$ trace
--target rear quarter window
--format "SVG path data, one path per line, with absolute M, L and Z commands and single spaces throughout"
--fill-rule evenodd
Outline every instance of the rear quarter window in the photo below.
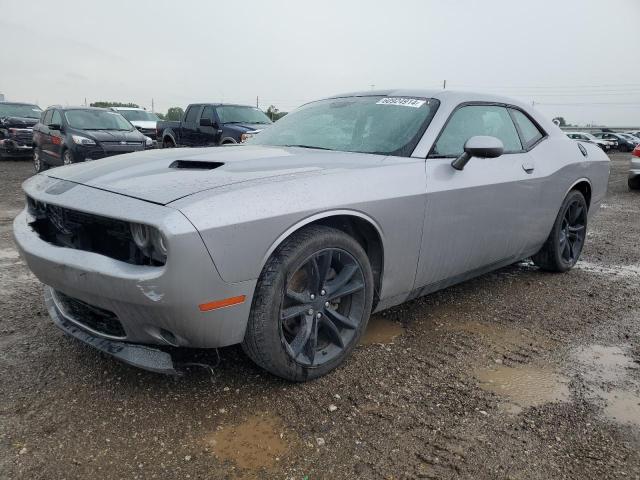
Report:
M 544 133 L 522 112 L 519 110 L 511 109 L 515 121 L 519 128 L 525 148 L 529 148 L 536 144 L 541 139 L 544 137 Z M 582 135 L 576 135 L 571 138 L 577 138 L 582 139 Z

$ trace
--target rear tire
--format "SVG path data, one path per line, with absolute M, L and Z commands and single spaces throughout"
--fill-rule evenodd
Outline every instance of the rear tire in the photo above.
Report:
M 74 158 L 70 150 L 66 149 L 63 153 L 63 165 L 70 165 L 74 163 L 76 163 Z
M 543 270 L 554 272 L 565 272 L 571 269 L 578 260 L 586 238 L 587 220 L 587 213 L 588 209 L 586 201 L 582 193 L 573 189 L 565 198 L 558 213 L 551 232 L 541 250 L 532 257 L 533 262 Z
M 163 139 L 163 143 L 162 144 L 163 148 L 175 148 L 176 146 L 174 142 L 168 137 L 167 137 Z
M 295 233 L 276 250 L 267 262 L 259 278 L 242 347 L 246 354 L 258 365 L 273 374 L 291 381 L 306 381 L 324 375 L 342 363 L 357 345 L 369 319 L 373 297 L 373 277 L 368 257 L 359 243 L 352 237 L 339 230 L 323 226 L 310 226 Z

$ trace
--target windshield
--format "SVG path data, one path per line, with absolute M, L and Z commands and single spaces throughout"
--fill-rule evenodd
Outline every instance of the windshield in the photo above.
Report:
M 222 123 L 237 123 L 260 124 L 272 124 L 271 120 L 260 110 L 254 107 L 240 106 L 223 106 L 217 108 L 217 113 L 221 124 Z
M 69 125 L 73 128 L 85 130 L 121 130 L 130 131 L 134 128 L 125 118 L 118 113 L 114 112 L 99 110 L 70 110 L 65 112 L 65 116 Z
M 591 140 L 597 140 L 597 138 L 593 135 L 589 133 L 583 133 L 582 135 L 587 138 Z
M 118 110 L 117 112 L 130 121 L 152 121 L 156 122 L 160 119 L 154 114 L 144 110 Z
M 0 118 L 5 117 L 13 117 L 30 118 L 39 119 L 42 111 L 39 107 L 35 105 L 25 104 L 6 104 L 0 103 Z
M 348 97 L 322 100 L 308 104 L 285 116 L 272 126 L 251 139 L 247 143 L 263 145 L 288 146 L 300 146 L 340 151 L 406 156 L 410 155 L 427 127 L 439 104 L 438 100 L 398 97 L 367 96 L 363 97 Z

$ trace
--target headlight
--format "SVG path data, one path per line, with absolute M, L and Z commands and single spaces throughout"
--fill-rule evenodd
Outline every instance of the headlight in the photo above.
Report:
M 95 141 L 89 138 L 83 136 L 77 135 L 72 135 L 72 139 L 75 144 L 84 145 L 96 145 Z
M 141 254 L 149 259 L 164 263 L 166 259 L 168 250 L 165 237 L 162 234 L 157 228 L 142 224 L 136 223 L 130 223 L 130 229 L 133 241 L 140 251 Z
M 139 248 L 143 250 L 149 247 L 151 243 L 151 235 L 149 227 L 147 225 L 132 223 L 130 226 L 132 236 L 135 243 Z
M 146 136 L 145 137 L 145 145 L 148 146 L 152 146 L 153 142 L 151 138 Z
M 250 133 L 242 133 L 240 137 L 240 143 L 242 143 L 246 141 L 254 136 L 254 134 Z

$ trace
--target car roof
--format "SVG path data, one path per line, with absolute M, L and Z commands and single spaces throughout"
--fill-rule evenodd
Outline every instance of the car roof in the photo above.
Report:
M 20 102 L 14 102 L 2 101 L 1 100 L 0 105 L 20 105 L 33 106 L 37 106 L 39 109 L 40 107 L 36 104 L 32 103 Z
M 76 110 L 84 110 L 105 111 L 110 111 L 109 109 L 105 108 L 96 107 L 78 106 L 69 106 L 53 105 L 46 108 L 49 109 L 54 108 L 65 111 Z
M 108 107 L 114 110 L 137 110 L 146 111 L 144 108 L 138 107 Z

